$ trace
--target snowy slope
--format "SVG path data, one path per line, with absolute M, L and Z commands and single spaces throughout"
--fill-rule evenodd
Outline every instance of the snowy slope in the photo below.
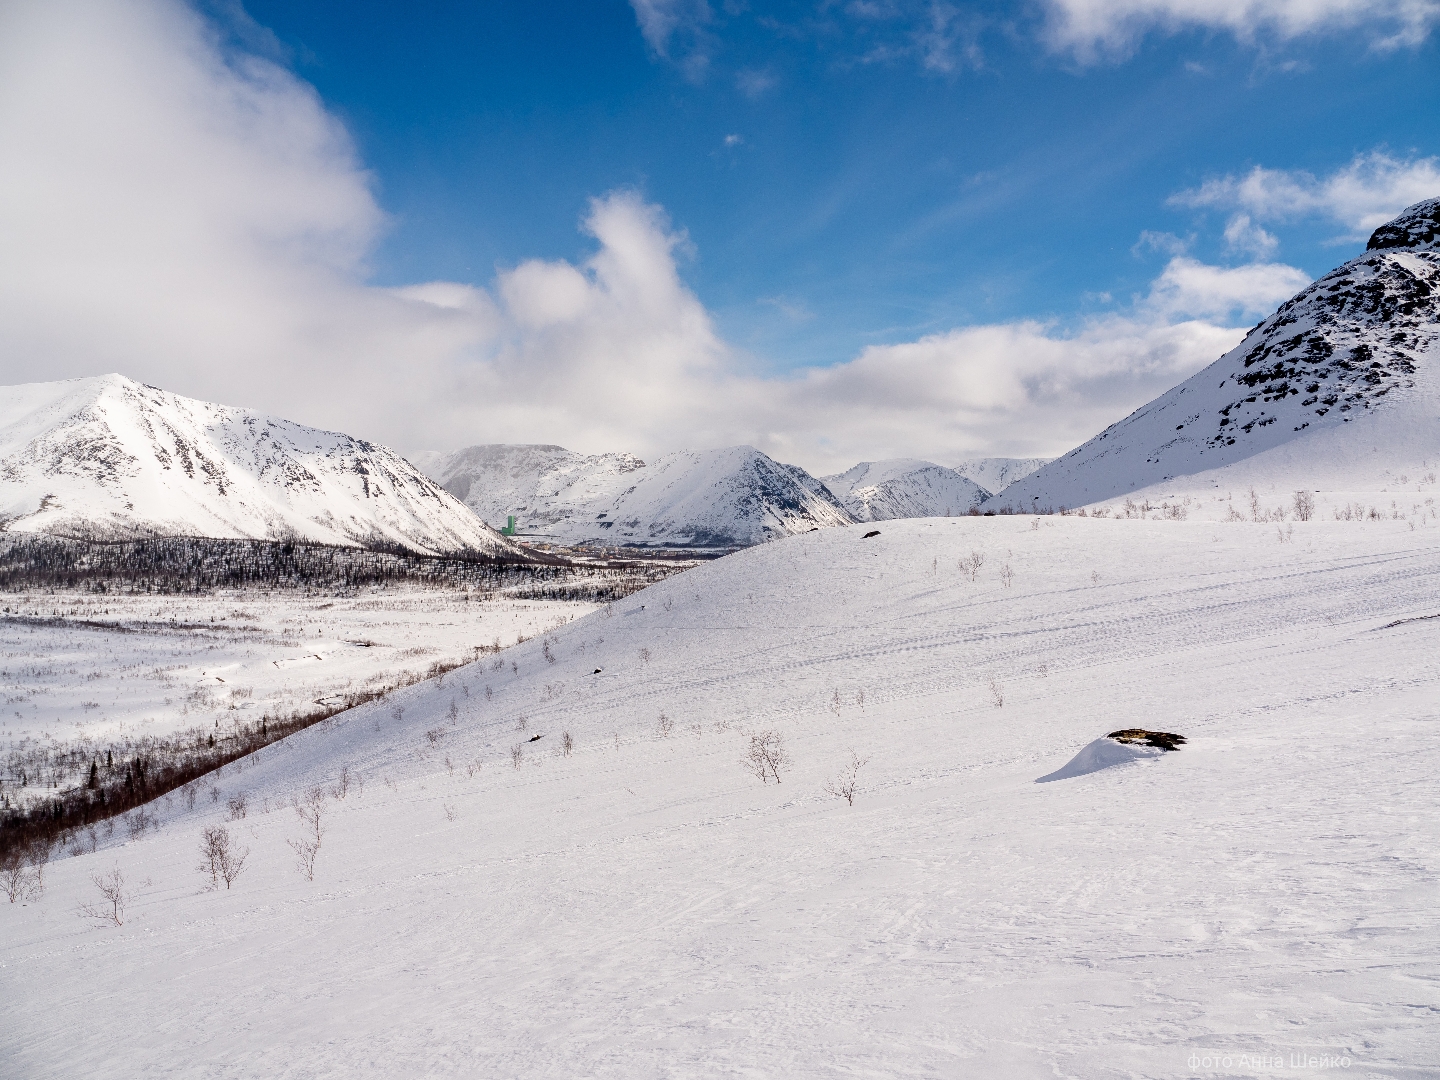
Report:
M 0 904 L 0 1058 L 7 1076 L 48 1077 L 787 1077 L 1164 1078 L 1332 1073 L 1272 1063 L 1293 1055 L 1344 1057 L 1333 1076 L 1428 1077 L 1440 1059 L 1440 927 L 1434 905 L 1440 834 L 1433 802 L 1440 750 L 1440 523 L 1306 521 L 1283 543 L 1270 525 L 1005 517 L 892 522 L 867 541 L 864 526 L 821 530 L 701 565 L 551 634 L 303 733 L 208 781 L 192 811 L 181 796 L 154 809 L 163 824 L 131 841 L 125 825 L 48 868 L 46 896 L 28 906 Z M 1183 733 L 1185 749 L 1041 784 L 1090 742 L 1124 726 Z M 201 828 L 226 824 L 251 860 L 232 890 L 204 891 L 196 866 Z M 75 909 L 99 898 L 89 878 L 118 866 L 135 891 L 123 926 L 89 926 Z M 312 882 L 295 870 L 303 825 L 287 801 L 319 785 L 326 827 Z M 777 787 L 741 767 L 750 732 L 780 731 L 794 760 Z M 863 761 L 854 806 L 825 792 L 855 751 Z M 226 801 L 244 791 L 249 816 L 227 821 Z M 981 552 L 978 577 L 955 566 Z
M 719 548 L 747 546 L 813 528 L 849 523 L 852 519 L 825 486 L 797 467 L 780 464 L 750 446 L 676 452 L 648 464 L 629 454 L 579 455 L 556 445 L 493 445 L 466 448 L 430 465 L 430 474 L 492 525 L 502 526 L 514 514 L 520 534 L 573 545 Z
M 918 517 L 942 517 L 963 514 L 983 501 L 990 494 L 983 487 L 952 470 L 928 461 L 916 459 L 892 459 L 878 462 L 862 462 L 843 473 L 820 478 L 857 521 L 874 521 Z
M 1440 379 L 1435 346 L 1440 337 L 1440 198 L 1418 204 L 1373 234 L 1365 253 L 1319 279 L 1254 328 L 1240 345 L 1213 364 L 1056 461 L 1010 487 L 988 505 L 1022 510 L 1083 506 L 1126 495 L 1256 486 L 1364 493 L 1396 490 L 1399 475 L 1422 475 L 1440 459 Z
M 422 553 L 470 552 L 523 557 L 523 551 L 485 526 L 465 506 L 388 448 L 249 411 L 186 398 L 115 375 L 0 388 L 0 523 L 10 530 L 105 538 L 157 535 L 297 539 L 354 546 L 396 545 Z
M 1052 460 L 1047 458 L 1017 458 L 991 457 L 964 461 L 954 466 L 954 471 L 976 483 L 990 494 L 996 494 L 1014 482 L 1034 472 Z

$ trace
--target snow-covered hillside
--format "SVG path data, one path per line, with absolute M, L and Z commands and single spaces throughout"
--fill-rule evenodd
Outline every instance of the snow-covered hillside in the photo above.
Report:
M 101 377 L 0 388 L 0 525 L 10 530 L 107 539 L 162 535 L 305 540 L 353 546 L 396 546 L 420 553 L 470 552 L 524 558 L 524 551 L 485 526 L 465 506 L 391 450 L 342 434 L 314 429 L 246 410 L 185 398 L 114 374 Z
M 553 445 L 491 445 L 470 447 L 429 463 L 430 475 L 492 525 L 505 526 L 508 516 L 516 516 L 518 533 L 570 545 L 584 545 L 722 549 L 747 546 L 818 527 L 849 523 L 852 519 L 824 486 L 798 467 L 782 465 L 749 446 L 672 453 L 648 464 L 629 454 L 580 455 Z
M 1440 465 L 1440 376 L 1435 348 L 1440 332 L 1440 198 L 1415 205 L 1373 234 L 1365 253 L 1319 279 L 1254 328 L 1239 346 L 1205 369 L 1064 456 L 1007 489 L 986 506 L 1021 510 L 1084 506 L 1133 493 L 1151 496 L 1252 486 L 1363 493 L 1408 489 L 1400 476 L 1418 477 Z
M 990 494 L 983 487 L 952 470 L 928 461 L 916 459 L 892 459 L 878 462 L 863 462 L 840 474 L 822 477 L 822 481 L 857 521 L 864 522 L 904 518 L 953 516 L 966 513 Z
M 1020 458 L 990 457 L 964 461 L 954 466 L 954 471 L 976 483 L 990 495 L 997 494 L 1011 484 L 1049 463 L 1050 458 Z
M 712 1077 L 1170 1078 L 1323 1073 L 1292 1061 L 1334 1060 L 1334 1076 L 1424 1077 L 1440 1058 L 1440 930 L 1434 902 L 1440 843 L 1433 789 L 1440 766 L 1440 531 L 1433 523 L 1308 521 L 1283 538 L 1270 524 L 971 517 L 825 529 L 704 564 L 550 634 L 297 735 L 206 781 L 191 810 L 183 792 L 151 808 L 160 825 L 75 836 L 84 853 L 50 864 L 39 900 L 0 906 L 0 1072 L 19 1077 Z M 1040 784 L 1098 738 L 1129 726 L 1182 734 L 1183 749 Z M 205 827 L 225 827 L 249 860 L 231 889 L 206 891 L 199 846 Z M 92 878 L 119 871 L 130 897 L 121 925 L 78 917 L 79 905 L 103 902 Z M 753 738 L 778 732 L 792 762 L 767 784 L 742 766 Z M 322 827 L 310 881 L 298 867 L 314 831 L 289 805 L 297 796 Z M 839 796 L 859 760 L 854 806 Z

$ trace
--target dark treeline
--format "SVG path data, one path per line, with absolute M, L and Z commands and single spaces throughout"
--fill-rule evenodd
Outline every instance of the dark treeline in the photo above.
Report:
M 341 592 L 391 584 L 461 587 L 518 598 L 608 601 L 618 599 L 683 568 L 661 562 L 635 562 L 607 566 L 573 565 L 552 556 L 537 555 L 535 562 L 507 563 L 484 557 L 441 557 L 298 542 L 175 537 L 106 542 L 46 536 L 11 534 L 0 537 L 0 590 L 15 591 L 43 588 L 64 588 L 100 593 L 188 593 L 233 588 L 290 588 Z

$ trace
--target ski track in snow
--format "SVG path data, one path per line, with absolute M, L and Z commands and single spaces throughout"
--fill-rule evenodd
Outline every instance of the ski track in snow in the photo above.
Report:
M 1268 1074 L 1236 1062 L 1294 1053 L 1347 1055 L 1346 1076 L 1426 1077 L 1440 1058 L 1440 933 L 1435 782 L 1440 660 L 1440 534 L 1395 521 L 1298 523 L 1288 543 L 1268 524 L 969 517 L 890 522 L 870 541 L 863 526 L 821 530 L 701 565 L 550 634 L 429 682 L 285 740 L 215 778 L 224 795 L 247 790 L 251 814 L 228 825 L 253 854 L 233 891 L 204 892 L 195 869 L 199 829 L 220 822 L 225 801 L 161 802 L 155 831 L 51 864 L 41 901 L 0 908 L 0 1074 L 21 1076 L 1150 1077 Z M 1187 735 L 1181 752 L 1037 786 L 1094 737 L 1131 725 Z M 287 845 L 301 827 L 283 801 L 312 783 L 332 784 L 342 762 L 364 775 L 364 789 L 325 803 L 328 826 L 312 883 L 297 874 Z M 88 876 L 118 864 L 138 888 L 125 925 L 91 929 L 73 910 L 94 895 Z M 739 765 L 748 730 L 780 729 L 795 760 L 781 785 L 762 785 Z M 868 759 L 854 807 L 822 792 L 853 750 Z M 976 582 L 955 563 L 976 549 L 986 554 Z M 1228 1055 L 1227 1069 L 1191 1068 L 1192 1057 Z M 564 730 L 577 740 L 572 758 L 556 753 Z

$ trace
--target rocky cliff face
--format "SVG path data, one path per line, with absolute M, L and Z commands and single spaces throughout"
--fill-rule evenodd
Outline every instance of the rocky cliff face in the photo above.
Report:
M 1008 488 L 986 505 L 1021 510 L 1078 506 L 1252 461 L 1255 470 L 1272 463 L 1297 483 L 1308 478 L 1320 487 L 1343 475 L 1348 483 L 1361 482 L 1355 446 L 1365 441 L 1365 453 L 1380 453 L 1381 444 L 1418 460 L 1440 450 L 1436 440 L 1435 344 L 1440 338 L 1440 199 L 1424 201 L 1375 231 L 1365 252 L 1311 284 L 1252 330 L 1241 344 L 1210 366 L 1059 459 Z

